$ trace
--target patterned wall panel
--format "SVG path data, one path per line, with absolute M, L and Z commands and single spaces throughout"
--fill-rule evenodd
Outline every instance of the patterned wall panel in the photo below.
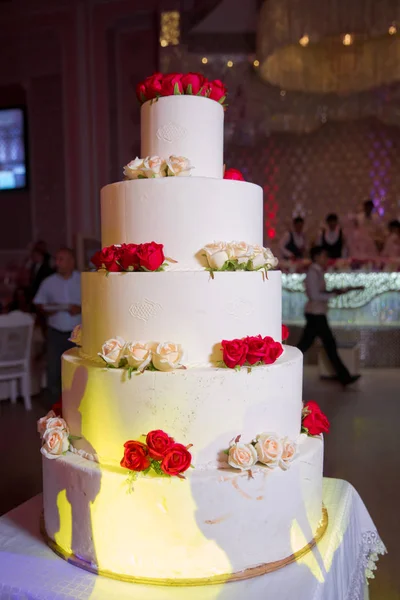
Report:
M 328 212 L 336 211 L 343 220 L 358 211 L 363 200 L 371 196 L 379 208 L 385 222 L 400 214 L 400 129 L 395 126 L 388 126 L 374 118 L 347 122 L 329 122 L 314 132 L 301 134 L 275 132 L 251 145 L 242 145 L 227 141 L 225 149 L 226 164 L 242 169 L 247 179 L 262 186 L 264 190 L 264 213 L 265 239 L 279 237 L 290 222 L 298 204 L 305 213 L 308 233 L 313 237 Z

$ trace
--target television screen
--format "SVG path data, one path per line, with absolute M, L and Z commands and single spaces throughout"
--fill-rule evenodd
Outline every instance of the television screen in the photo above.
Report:
M 25 138 L 25 125 L 24 110 L 21 108 L 5 108 L 0 110 L 0 191 L 5 190 L 22 189 L 27 187 L 26 149 Z

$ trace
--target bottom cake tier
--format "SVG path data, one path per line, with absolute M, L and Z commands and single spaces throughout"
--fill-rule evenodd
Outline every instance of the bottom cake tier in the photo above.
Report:
M 290 557 L 313 540 L 322 518 L 322 481 L 323 441 L 321 437 L 311 439 L 302 434 L 299 439 L 299 453 L 287 471 L 265 467 L 252 468 L 252 474 L 232 469 L 191 470 L 185 480 L 153 476 L 139 476 L 133 483 L 129 483 L 126 469 L 105 467 L 71 452 L 54 460 L 43 457 L 44 521 L 46 536 L 54 541 L 61 554 L 75 556 L 83 567 L 125 578 L 137 578 L 155 582 L 174 583 L 185 580 L 229 579 L 230 575 Z

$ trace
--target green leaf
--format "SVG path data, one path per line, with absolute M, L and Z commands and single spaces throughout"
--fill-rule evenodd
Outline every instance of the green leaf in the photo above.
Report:
M 127 371 L 128 373 L 128 379 L 131 379 L 132 375 L 133 372 L 137 370 L 133 367 L 129 366 Z
M 161 468 L 161 461 L 158 461 L 154 459 L 152 459 L 151 464 L 151 466 L 156 475 L 165 477 L 169 477 Z
M 199 96 L 202 95 L 203 87 L 205 86 L 202 86 L 199 90 L 197 94 L 195 95 Z
M 147 177 L 141 174 L 139 174 L 138 177 L 138 179 L 147 179 Z
M 192 85 L 193 84 L 189 84 L 187 87 L 186 92 L 186 94 L 191 95 L 193 94 Z
M 234 368 L 234 370 L 238 372 L 238 371 L 242 370 L 241 369 L 240 365 L 236 365 Z
M 218 100 L 219 103 L 223 105 L 226 98 L 226 96 L 224 96 Z
M 146 102 L 147 99 L 143 93 L 142 91 L 140 94 L 141 103 L 144 104 L 142 103 Z
M 174 88 L 174 95 L 181 95 L 181 91 L 180 91 L 178 83 L 175 83 Z
M 157 370 L 153 364 L 154 363 L 150 362 L 146 369 L 153 372 Z
M 125 368 L 128 364 L 127 360 L 124 356 L 124 358 L 121 358 L 118 365 L 118 368 Z
M 82 437 L 81 436 L 77 436 L 69 434 L 68 438 L 70 442 L 75 441 L 82 439 Z
M 226 449 L 222 451 L 224 452 L 223 453 L 227 455 L 229 455 L 229 451 L 230 450 Z

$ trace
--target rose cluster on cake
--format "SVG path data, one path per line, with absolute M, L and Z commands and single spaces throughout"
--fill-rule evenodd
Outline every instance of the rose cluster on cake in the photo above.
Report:
M 188 158 L 181 156 L 171 155 L 167 159 L 157 156 L 142 158 L 137 157 L 126 165 L 123 170 L 124 176 L 126 180 L 146 179 L 168 177 L 186 177 L 191 175 L 191 170 L 194 168 Z
M 42 441 L 41 453 L 48 459 L 55 459 L 62 455 L 65 455 L 70 448 L 71 441 L 75 439 L 80 439 L 79 437 L 71 435 L 67 424 L 63 418 L 57 414 L 58 410 L 58 406 L 54 405 L 55 410 L 50 410 L 45 417 L 40 418 L 37 422 L 37 429 Z
M 265 248 L 256 244 L 248 244 L 242 240 L 241 242 L 235 241 L 230 242 L 217 241 L 205 245 L 202 250 L 207 262 L 209 271 L 235 271 L 239 270 L 252 271 L 264 269 L 265 271 L 277 267 L 278 261 L 269 248 Z
M 276 341 L 270 336 L 263 337 L 260 335 L 256 336 L 248 336 L 244 338 L 231 340 L 223 340 L 221 344 L 223 356 L 223 362 L 228 368 L 239 369 L 243 366 L 253 367 L 254 366 L 272 364 L 280 357 L 283 352 L 282 344 Z
M 302 425 L 301 429 L 302 433 L 305 433 L 310 436 L 317 436 L 323 433 L 328 433 L 330 428 L 330 424 L 328 419 L 324 413 L 321 410 L 319 406 L 316 402 L 311 400 L 305 403 L 302 410 Z
M 171 342 L 157 343 L 159 342 L 127 342 L 119 336 L 108 340 L 103 344 L 102 349 L 98 354 L 104 361 L 108 367 L 115 368 L 123 368 L 127 369 L 129 378 L 134 370 L 141 374 L 144 370 L 171 371 L 183 367 L 184 353 L 181 345 Z
M 92 256 L 91 261 L 98 270 L 103 269 L 109 272 L 139 272 L 137 271 L 148 272 L 161 271 L 166 265 L 166 260 L 163 249 L 163 245 L 154 242 L 139 244 L 132 243 L 108 246 L 97 252 Z
M 200 73 L 191 72 L 187 73 L 174 73 L 164 74 L 156 72 L 138 84 L 136 88 L 136 94 L 138 99 L 141 104 L 149 100 L 155 100 L 161 97 L 176 95 L 195 95 L 209 98 L 218 102 L 224 104 L 227 94 L 227 90 L 224 84 L 219 80 L 209 80 Z
M 286 471 L 290 466 L 297 453 L 297 444 L 287 437 L 281 438 L 275 433 L 269 432 L 263 432 L 255 437 L 251 443 L 244 443 L 240 441 L 241 435 L 232 440 L 226 453 L 228 457 L 228 464 L 232 467 L 241 470 L 249 470 L 258 463 L 260 463 L 272 469 L 278 467 Z
M 129 440 L 124 445 L 124 455 L 120 463 L 122 467 L 131 471 L 133 480 L 140 472 L 147 474 L 152 470 L 155 474 L 160 475 L 175 476 L 180 478 L 184 478 L 183 473 L 188 470 L 191 465 L 192 457 L 189 450 L 192 445 L 185 446 L 179 443 L 176 443 L 174 439 L 162 430 L 153 430 L 148 433 L 144 442 L 136 440 Z
M 244 177 L 240 170 L 233 168 L 231 168 L 224 171 L 224 179 L 227 179 L 239 181 L 245 181 Z

